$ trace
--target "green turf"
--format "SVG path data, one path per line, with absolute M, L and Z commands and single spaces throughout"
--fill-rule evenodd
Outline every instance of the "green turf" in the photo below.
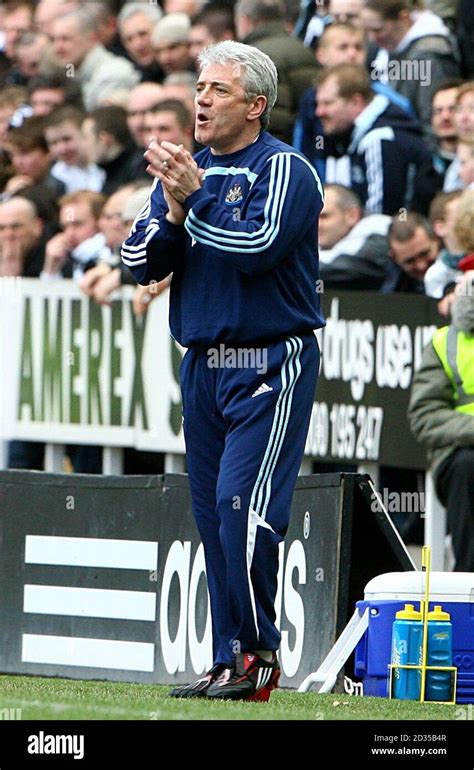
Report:
M 392 720 L 459 719 L 459 706 L 429 704 L 364 697 L 353 697 L 340 694 L 322 695 L 281 690 L 273 693 L 268 704 L 197 700 L 179 700 L 168 697 L 169 687 L 161 686 L 17 676 L 0 676 L 0 718 L 71 720 L 76 719 L 97 720 L 216 720 L 220 719 L 253 720 L 271 719 L 280 720 L 332 720 L 383 719 Z M 21 715 L 16 713 L 16 709 L 21 709 Z

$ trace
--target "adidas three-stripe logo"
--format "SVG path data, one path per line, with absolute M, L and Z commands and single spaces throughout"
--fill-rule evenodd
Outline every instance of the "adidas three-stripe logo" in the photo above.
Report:
M 273 391 L 273 387 L 269 386 L 265 383 L 262 383 L 252 395 L 251 397 L 253 398 L 264 393 L 270 392 Z

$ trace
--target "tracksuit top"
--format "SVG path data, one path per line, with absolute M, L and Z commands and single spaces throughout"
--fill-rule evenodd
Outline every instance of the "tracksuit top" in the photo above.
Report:
M 198 166 L 205 170 L 203 186 L 188 197 L 184 204 L 187 215 L 184 225 L 173 225 L 165 219 L 168 208 L 159 182 L 154 181 L 149 201 L 138 215 L 122 248 L 122 261 L 132 272 L 137 282 L 145 285 L 162 279 L 173 271 L 170 301 L 170 326 L 173 337 L 185 347 L 208 346 L 213 343 L 238 344 L 267 341 L 309 331 L 324 326 L 319 300 L 318 283 L 317 221 L 323 202 L 322 188 L 317 174 L 308 161 L 297 151 L 264 131 L 247 147 L 228 155 L 215 155 L 207 148 L 194 155 Z

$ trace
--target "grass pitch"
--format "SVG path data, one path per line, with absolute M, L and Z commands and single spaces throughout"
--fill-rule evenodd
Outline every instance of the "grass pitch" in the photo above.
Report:
M 161 686 L 20 676 L 0 676 L 0 719 L 46 720 L 310 720 L 459 720 L 459 706 L 389 700 L 384 698 L 356 697 L 339 694 L 319 695 L 313 692 L 305 693 L 283 690 L 272 693 L 269 703 L 213 702 L 204 699 L 180 700 L 168 697 L 170 686 Z

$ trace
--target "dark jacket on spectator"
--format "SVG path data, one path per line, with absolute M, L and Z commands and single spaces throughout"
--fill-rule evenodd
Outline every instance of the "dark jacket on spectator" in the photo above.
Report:
M 474 17 L 472 0 L 459 0 L 459 4 L 457 22 L 457 35 L 461 52 L 463 76 L 468 79 L 474 78 Z
M 386 268 L 386 278 L 380 289 L 380 293 L 397 293 L 399 292 L 406 293 L 425 294 L 424 282 L 411 277 L 395 263 L 389 259 Z
M 331 182 L 335 180 L 326 180 L 326 159 L 330 157 L 335 146 L 333 138 L 324 136 L 324 159 L 317 149 L 321 143 L 317 140 L 323 137 L 324 132 L 320 118 L 316 114 L 317 89 L 313 86 L 305 91 L 299 105 L 299 110 L 293 133 L 292 145 L 303 153 L 311 162 L 317 170 L 321 180 Z M 402 109 L 408 116 L 415 117 L 415 113 L 409 101 L 399 94 L 392 88 L 377 81 L 373 81 L 372 88 L 375 94 L 380 94 L 387 97 L 389 101 Z M 345 180 L 337 180 L 343 183 Z
M 155 62 L 150 65 L 146 67 L 142 67 L 135 62 L 136 69 L 140 72 L 141 78 L 140 77 L 141 82 L 151 82 L 162 83 L 165 77 L 165 74 L 163 70 L 157 62 Z
M 135 144 L 129 143 L 115 159 L 98 164 L 105 170 L 106 178 L 103 188 L 101 192 L 108 196 L 114 193 L 121 185 L 135 180 L 137 170 L 140 166 L 143 153 L 137 148 Z
M 22 74 L 19 69 L 15 67 L 11 67 L 5 75 L 2 85 L 6 87 L 13 86 L 27 86 L 29 79 Z
M 323 281 L 325 289 L 378 290 L 385 281 L 388 259 L 388 241 L 386 236 L 392 218 L 379 215 L 362 218 L 350 232 L 330 249 L 319 249 L 320 262 L 319 267 L 320 277 Z
M 422 138 L 419 124 L 396 106 L 390 103 L 386 97 L 378 95 L 367 106 L 348 135 L 338 137 L 337 148 L 340 156 L 349 155 L 351 163 L 351 187 L 359 196 L 368 214 L 379 213 L 393 215 L 403 208 L 425 213 L 431 200 L 442 185 L 442 177 L 434 170 L 430 150 Z
M 278 97 L 270 119 L 270 132 L 277 138 L 287 142 L 291 142 L 292 131 L 300 100 L 305 90 L 313 83 L 318 70 L 318 66 L 312 52 L 308 49 L 297 39 L 290 36 L 281 22 L 275 21 L 257 27 L 242 41 L 246 44 L 252 45 L 266 53 L 274 62 L 278 72 Z
M 139 148 L 134 145 L 136 150 L 134 162 L 131 165 L 131 170 L 132 176 L 130 181 L 134 181 L 140 179 L 145 179 L 150 182 L 150 177 L 146 170 L 148 162 L 143 156 L 144 148 Z
M 39 277 L 42 270 L 45 257 L 45 251 L 47 242 L 54 236 L 58 229 L 48 223 L 44 227 L 41 236 L 31 249 L 26 253 L 23 270 L 23 277 L 32 278 Z
M 429 11 L 424 11 L 418 15 L 417 19 L 410 29 L 403 47 L 389 53 L 389 66 L 390 84 L 399 92 L 410 100 L 420 121 L 424 123 L 426 131 L 429 127 L 433 92 L 441 81 L 460 76 L 460 64 L 457 50 L 447 28 L 439 17 Z M 399 66 L 399 74 L 396 71 L 397 62 Z

